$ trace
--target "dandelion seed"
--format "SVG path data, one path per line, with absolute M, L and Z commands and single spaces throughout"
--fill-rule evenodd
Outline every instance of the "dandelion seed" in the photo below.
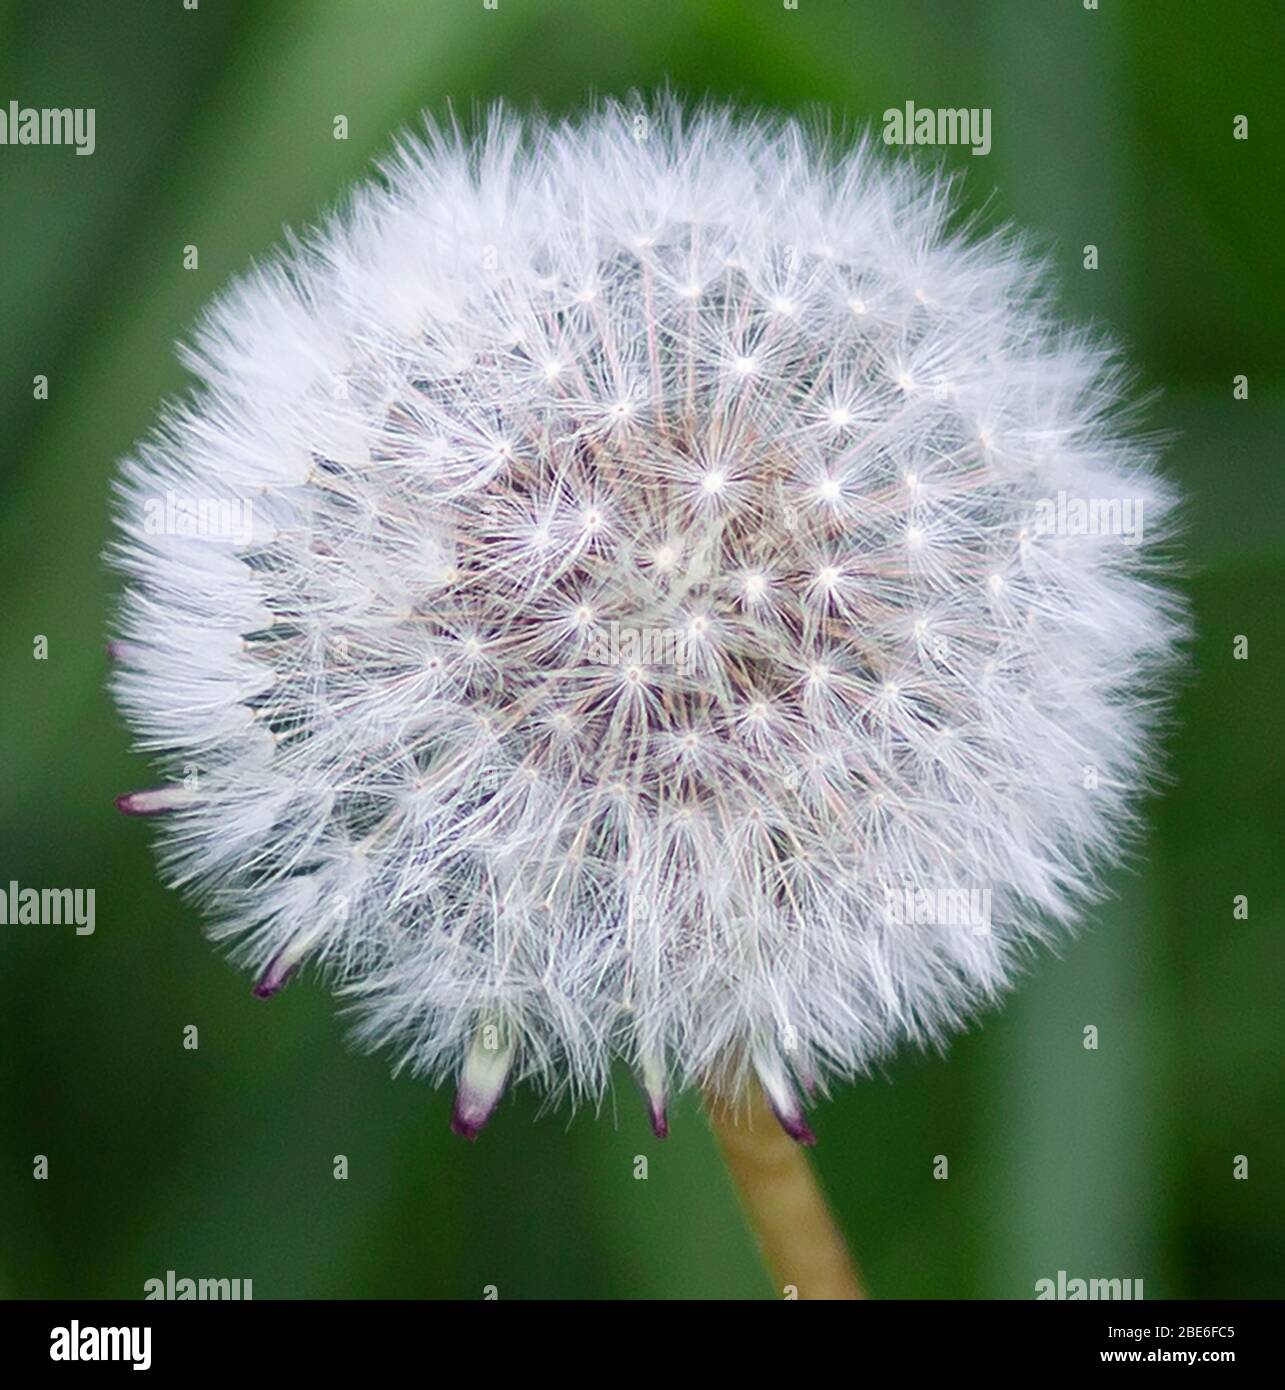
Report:
M 755 1074 L 787 1132 L 809 1143 L 801 1096 L 865 1072 L 903 1042 L 941 1039 L 1001 991 L 1028 944 L 1073 921 L 1133 824 L 1157 730 L 1157 700 L 1185 623 L 1152 549 L 1095 537 L 1028 545 L 1044 497 L 1127 491 L 1145 505 L 1149 541 L 1165 539 L 1172 499 L 1145 446 L 1116 423 L 1110 350 L 1051 322 L 1033 270 L 1006 234 L 979 242 L 955 224 L 939 175 L 885 162 L 876 145 L 824 150 L 791 123 L 660 104 L 641 144 L 632 110 L 608 104 L 565 126 L 498 115 L 478 142 L 441 130 L 410 140 L 329 224 L 237 283 L 216 303 L 186 355 L 200 386 L 123 465 L 114 560 L 126 575 L 114 692 L 164 785 L 121 798 L 123 811 L 159 815 L 166 876 L 202 889 L 265 997 L 303 967 L 331 976 L 360 1007 L 360 1036 L 436 1082 L 458 1081 L 453 1127 L 473 1139 L 513 1081 L 574 1101 L 601 1097 L 617 1058 L 637 1070 L 657 1134 L 670 1096 L 693 1084 L 728 1100 Z M 881 885 L 994 889 L 990 931 L 890 924 Z M 244 538 L 157 534 L 147 502 L 166 493 L 254 501 L 256 525 Z

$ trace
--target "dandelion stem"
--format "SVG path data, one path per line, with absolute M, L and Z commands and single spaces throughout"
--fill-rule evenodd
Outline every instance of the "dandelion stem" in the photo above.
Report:
M 794 1288 L 800 1300 L 859 1300 L 866 1296 L 805 1150 L 781 1129 L 757 1081 L 753 1079 L 739 1102 L 728 1103 L 707 1095 L 707 1107 L 712 1128 L 768 1270 L 780 1289 Z

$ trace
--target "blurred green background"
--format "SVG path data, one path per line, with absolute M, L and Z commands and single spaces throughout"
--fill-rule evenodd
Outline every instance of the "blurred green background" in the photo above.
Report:
M 668 1143 L 654 1142 L 628 1076 L 599 1116 L 540 1115 L 529 1093 L 508 1100 L 475 1149 L 447 1133 L 449 1098 L 350 1051 L 329 997 L 307 977 L 268 1007 L 202 938 L 196 914 L 156 884 L 147 825 L 116 816 L 112 795 L 151 782 L 105 698 L 103 641 L 113 584 L 101 564 L 112 466 L 184 380 L 171 348 L 206 299 L 292 225 L 317 217 L 417 113 L 493 99 L 569 112 L 591 94 L 659 85 L 863 122 L 901 104 L 992 107 L 993 152 L 946 151 L 973 209 L 1029 227 L 1060 267 L 1068 313 L 1116 332 L 1155 399 L 1148 419 L 1176 436 L 1167 465 L 1189 494 L 1188 576 L 1199 633 L 1172 747 L 1173 790 L 1153 803 L 1146 849 L 1077 943 L 1041 962 L 1009 1005 L 937 1058 L 911 1055 L 817 1109 L 818 1164 L 872 1290 L 878 1297 L 1031 1297 L 1042 1276 L 1142 1278 L 1147 1297 L 1285 1295 L 1282 1180 L 1282 854 L 1285 527 L 1283 523 L 1281 9 L 1277 4 L 962 0 L 596 0 L 310 0 L 306 3 L 159 0 L 0 0 L 0 102 L 97 108 L 97 151 L 0 146 L 0 642 L 0 882 L 97 888 L 97 931 L 0 927 L 0 1296 L 138 1296 L 153 1275 L 252 1277 L 256 1298 L 333 1296 L 559 1298 L 771 1296 L 696 1103 L 680 1102 Z M 199 246 L 200 271 L 182 269 L 185 244 Z M 1232 660 L 1234 635 L 1249 637 L 1249 661 Z M 188 1023 L 200 1027 L 199 1051 L 180 1046 Z M 1248 895 L 1249 919 L 1233 920 L 1233 895 Z M 1081 267 L 1087 243 L 1099 246 L 1100 270 Z M 34 1155 L 48 1155 L 49 1180 L 33 1180 Z M 35 635 L 48 636 L 49 660 L 32 660 Z M 933 1180 L 935 1155 L 949 1156 L 949 1180 Z M 34 375 L 49 377 L 48 401 L 33 399 Z M 1234 375 L 1249 377 L 1248 400 L 1233 400 Z M 333 1179 L 334 1155 L 348 1155 L 349 1179 Z

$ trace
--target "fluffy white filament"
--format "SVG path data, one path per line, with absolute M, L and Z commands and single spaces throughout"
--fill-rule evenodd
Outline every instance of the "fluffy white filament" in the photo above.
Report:
M 1181 632 L 1181 612 L 1147 573 L 1171 503 L 1145 448 L 1112 418 L 1121 384 L 1107 351 L 1050 320 L 1038 270 L 1011 240 L 955 227 L 944 181 L 869 149 L 832 150 L 794 124 L 660 103 L 647 113 L 608 105 L 567 126 L 494 115 L 474 141 L 441 128 L 402 142 L 395 157 L 321 229 L 234 285 L 212 309 L 186 359 L 202 383 L 125 465 L 117 561 L 128 574 L 115 688 L 142 745 L 162 758 L 170 786 L 124 808 L 165 812 L 164 858 L 171 881 L 198 889 L 269 995 L 308 961 L 360 998 L 363 1033 L 432 1078 L 463 1077 L 456 1127 L 474 1134 L 509 1076 L 530 1077 L 556 1095 L 600 1096 L 617 1055 L 638 1069 L 663 1127 L 666 1088 L 698 1081 L 728 1094 L 753 1066 L 781 1115 L 803 1136 L 795 1087 L 859 1073 L 903 1040 L 935 1040 L 1001 991 L 1028 944 L 1071 916 L 1119 848 L 1153 764 L 1157 681 Z M 1058 496 L 1141 507 L 1148 544 L 1046 524 Z M 236 534 L 155 520 L 167 495 L 245 521 Z M 935 921 L 931 906 L 963 891 L 988 919 Z

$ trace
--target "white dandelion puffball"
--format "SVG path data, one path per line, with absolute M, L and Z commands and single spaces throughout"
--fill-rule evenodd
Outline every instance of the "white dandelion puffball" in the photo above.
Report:
M 454 1128 L 474 1137 L 509 1080 L 530 1079 L 553 1097 L 600 1098 L 618 1057 L 641 1076 L 659 1134 L 669 1093 L 694 1083 L 730 1100 L 755 1072 L 787 1130 L 809 1140 L 800 1093 L 863 1072 L 903 1041 L 935 1043 L 1003 990 L 1035 943 L 1072 919 L 1136 824 L 1138 797 L 1153 779 L 1162 687 L 1184 624 L 1152 543 L 1169 538 L 1173 497 L 1153 473 L 1152 448 L 1117 420 L 1122 377 L 1108 348 L 1052 318 L 1042 271 L 1010 236 L 960 227 L 946 181 L 862 143 L 842 149 L 789 121 L 660 102 L 647 109 L 605 104 L 568 125 L 493 113 L 475 138 L 444 128 L 401 141 L 395 156 L 326 223 L 222 294 L 184 357 L 200 382 L 124 465 L 114 560 L 126 573 L 113 687 L 141 746 L 162 760 L 164 785 L 120 798 L 126 812 L 163 812 L 167 880 L 194 890 L 268 997 L 301 965 L 318 966 L 359 1009 L 361 1037 L 435 1080 L 457 1079 Z

